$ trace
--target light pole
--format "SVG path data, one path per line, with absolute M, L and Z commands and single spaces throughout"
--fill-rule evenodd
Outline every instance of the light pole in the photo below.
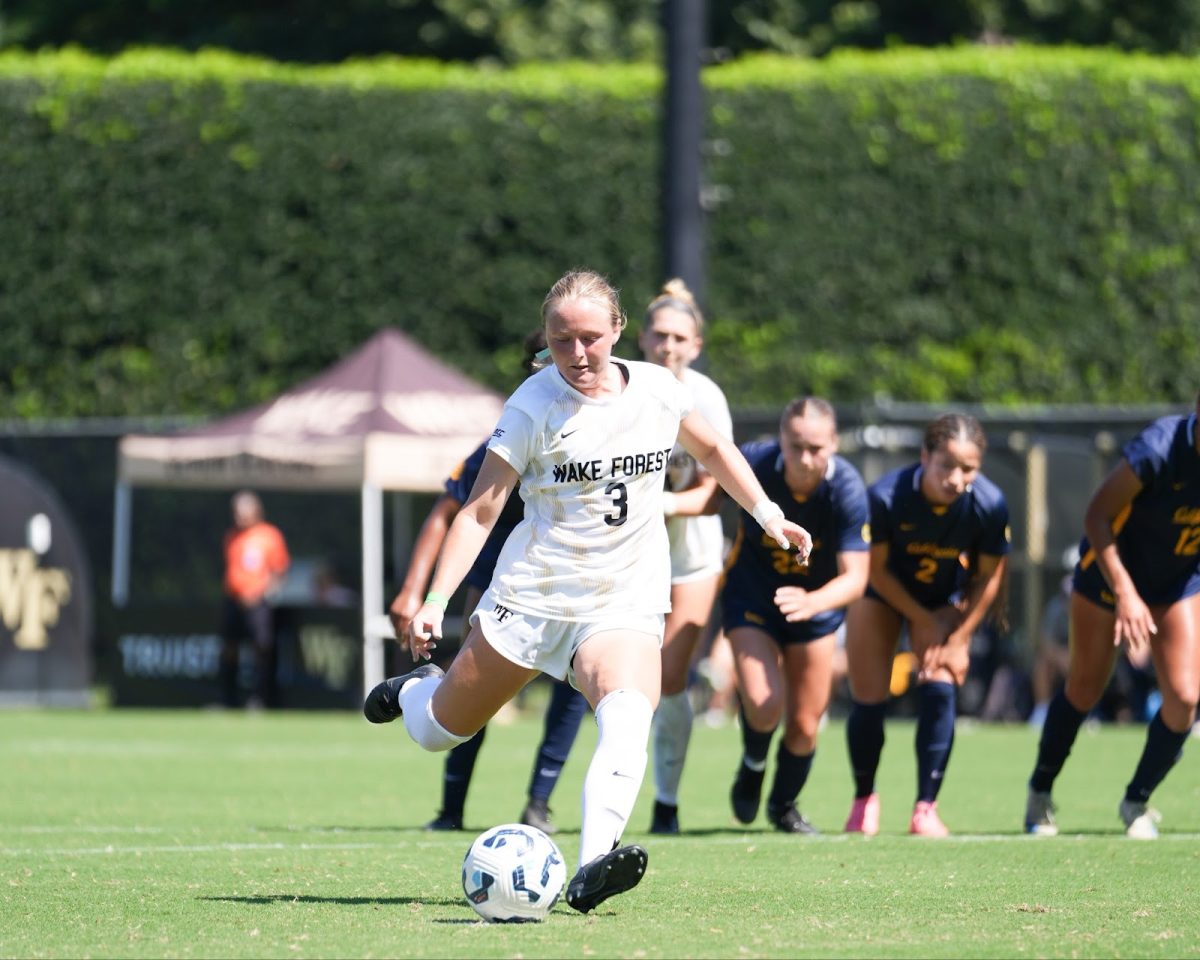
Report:
M 664 110 L 664 155 L 662 176 L 663 220 L 662 230 L 665 278 L 680 276 L 703 304 L 706 277 L 704 225 L 701 201 L 701 153 L 704 117 L 703 95 L 700 76 L 705 37 L 705 0 L 664 0 L 664 21 L 666 80 Z

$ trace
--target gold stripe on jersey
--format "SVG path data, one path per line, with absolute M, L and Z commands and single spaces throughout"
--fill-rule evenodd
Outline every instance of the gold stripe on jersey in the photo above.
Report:
M 1119 514 L 1115 517 L 1111 527 L 1112 533 L 1114 537 L 1118 536 L 1128 520 L 1132 510 L 1132 503 L 1125 506 Z M 1095 549 L 1089 545 L 1089 549 L 1080 561 L 1080 570 L 1086 570 L 1095 560 L 1096 556 Z

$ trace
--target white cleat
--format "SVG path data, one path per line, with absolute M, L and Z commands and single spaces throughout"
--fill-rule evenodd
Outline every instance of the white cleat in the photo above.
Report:
M 1156 810 L 1147 806 L 1147 804 L 1123 799 L 1119 807 L 1119 815 L 1126 827 L 1126 836 L 1133 839 L 1144 840 L 1150 840 L 1157 839 L 1159 835 L 1158 824 L 1161 820 L 1161 814 Z

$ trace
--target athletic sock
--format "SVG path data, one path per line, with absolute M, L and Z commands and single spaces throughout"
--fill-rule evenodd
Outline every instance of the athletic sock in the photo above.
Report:
M 941 787 L 953 744 L 956 713 L 956 685 L 946 682 L 932 682 L 918 685 L 919 709 L 915 740 L 918 772 L 917 800 L 935 802 Z
M 653 723 L 655 794 L 657 801 L 673 806 L 677 804 L 677 795 L 693 725 L 693 713 L 689 697 L 685 691 L 661 698 Z
M 885 740 L 884 724 L 887 707 L 886 702 L 870 704 L 853 701 L 846 727 L 846 735 L 849 755 L 855 787 L 855 798 L 865 798 L 875 792 L 875 778 Z
M 477 757 L 482 745 L 487 728 L 485 727 L 468 740 L 452 748 L 448 753 L 444 764 L 441 813 L 461 819 L 465 806 L 465 801 Z
M 755 771 L 763 771 L 766 766 L 771 740 L 774 734 L 774 728 L 766 731 L 755 730 L 750 725 L 746 716 L 744 708 L 741 709 L 741 732 L 743 744 L 743 762 L 746 767 Z
M 806 755 L 796 755 L 788 750 L 782 739 L 776 751 L 776 765 L 772 787 L 768 799 L 768 810 L 784 807 L 795 802 L 808 778 L 815 755 L 815 751 Z
M 647 764 L 647 745 L 653 712 L 650 701 L 636 689 L 618 689 L 605 696 L 596 707 L 595 715 L 598 732 L 597 744 L 585 778 L 582 797 L 582 824 L 580 838 L 580 866 L 613 849 L 619 841 L 634 806 Z
M 1029 788 L 1038 793 L 1050 793 L 1054 783 L 1072 749 L 1080 727 L 1087 716 L 1086 712 L 1079 711 L 1067 700 L 1063 692 L 1059 691 L 1050 702 L 1040 740 L 1034 769 L 1029 782 Z
M 565 682 L 554 681 L 551 696 L 544 719 L 543 736 L 534 765 L 528 792 L 529 797 L 548 800 L 555 787 L 580 727 L 582 719 L 587 710 L 587 703 L 584 696 Z
M 1125 799 L 1133 802 L 1146 803 L 1154 789 L 1159 785 L 1182 755 L 1183 747 L 1190 734 L 1190 728 L 1180 733 L 1171 730 L 1163 723 L 1161 710 L 1155 714 L 1148 726 L 1146 740 L 1142 754 L 1132 779 L 1126 787 Z
M 398 698 L 402 710 L 405 728 L 411 738 L 424 749 L 433 752 L 445 751 L 470 739 L 472 735 L 455 735 L 446 730 L 434 716 L 431 702 L 433 694 L 442 681 L 442 677 L 424 677 L 408 681 L 403 685 Z

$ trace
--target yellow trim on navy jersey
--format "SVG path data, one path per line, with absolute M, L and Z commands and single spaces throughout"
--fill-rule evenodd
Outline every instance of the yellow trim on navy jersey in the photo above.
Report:
M 1114 519 L 1111 527 L 1113 538 L 1117 537 L 1128 520 L 1132 510 L 1132 502 L 1124 507 Z M 1085 555 L 1080 559 L 1080 570 L 1086 570 L 1095 560 L 1096 556 L 1095 549 L 1089 546 L 1089 548 Z

